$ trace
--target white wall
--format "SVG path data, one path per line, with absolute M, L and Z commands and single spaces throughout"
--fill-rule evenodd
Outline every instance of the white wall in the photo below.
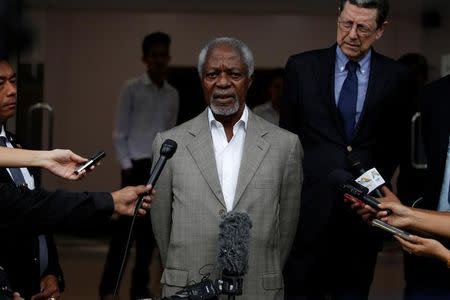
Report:
M 68 183 L 49 176 L 44 177 L 44 185 L 51 188 L 62 187 L 70 189 L 111 190 L 119 186 L 119 170 L 111 140 L 111 135 L 118 92 L 125 79 L 143 72 L 143 67 L 140 62 L 140 44 L 144 35 L 156 30 L 168 32 L 172 37 L 172 64 L 178 66 L 194 66 L 200 48 L 210 38 L 225 35 L 238 37 L 247 43 L 254 52 L 257 67 L 276 67 L 283 66 L 289 55 L 310 49 L 328 47 L 335 41 L 336 17 L 291 15 L 276 15 L 168 14 L 102 12 L 60 12 L 56 11 L 44 12 L 35 11 L 31 15 L 37 27 L 41 43 L 36 51 L 25 59 L 45 62 L 45 100 L 55 108 L 55 124 L 54 141 L 55 147 L 70 148 L 86 156 L 103 148 L 107 153 L 107 157 L 101 166 L 90 176 L 80 183 Z M 417 19 L 403 17 L 391 23 L 382 40 L 376 45 L 376 49 L 389 56 L 396 58 L 406 52 L 421 52 L 423 48 L 420 24 Z

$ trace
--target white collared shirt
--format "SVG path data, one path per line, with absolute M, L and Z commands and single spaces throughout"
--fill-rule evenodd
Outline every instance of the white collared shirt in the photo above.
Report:
M 220 122 L 216 120 L 210 108 L 208 108 L 208 119 L 212 136 L 218 175 L 222 190 L 226 206 L 228 212 L 233 209 L 235 193 L 238 179 L 239 172 L 245 140 L 248 120 L 248 108 L 246 106 L 240 119 L 233 127 L 233 138 L 228 142 L 224 128 Z
M 119 161 L 122 169 L 128 169 L 132 167 L 132 160 L 147 159 L 152 157 L 152 145 L 157 133 L 168 130 L 176 125 L 179 109 L 179 96 L 177 90 L 164 80 L 163 86 L 159 88 L 152 82 L 147 73 L 141 76 L 127 81 L 121 93 L 118 106 L 116 123 L 113 133 L 113 138 Z
M 35 189 L 35 185 L 34 180 L 27 168 L 20 168 L 22 174 L 27 185 L 28 189 L 32 190 Z M 6 145 L 9 148 L 14 148 L 7 137 L 6 137 L 6 133 L 3 126 L 2 125 L 0 136 L 2 136 L 6 138 Z M 7 171 L 9 175 L 13 178 L 9 169 L 10 168 L 6 168 Z

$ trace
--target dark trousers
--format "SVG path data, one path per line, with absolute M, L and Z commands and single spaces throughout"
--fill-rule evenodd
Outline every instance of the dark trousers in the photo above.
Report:
M 132 279 L 130 295 L 131 299 L 151 297 L 148 287 L 150 277 L 149 268 L 151 261 L 152 253 L 156 244 L 149 215 L 148 213 L 145 217 L 136 219 L 130 246 L 135 242 L 136 259 L 132 274 Z M 131 217 L 120 217 L 113 225 L 113 231 L 99 289 L 100 296 L 113 295 L 123 257 L 132 219 Z M 133 161 L 133 167 L 131 173 L 122 172 L 122 187 L 133 185 L 147 184 L 150 172 L 151 164 L 151 159 L 143 159 L 141 160 Z
M 361 249 L 360 245 L 355 245 L 354 250 L 350 245 L 342 241 L 316 248 L 298 248 L 298 253 L 291 253 L 284 270 L 285 294 L 285 299 L 292 300 L 302 299 L 303 300 L 320 300 L 331 299 L 336 300 L 340 299 L 353 300 L 367 300 L 374 274 L 377 255 L 378 251 L 377 247 Z

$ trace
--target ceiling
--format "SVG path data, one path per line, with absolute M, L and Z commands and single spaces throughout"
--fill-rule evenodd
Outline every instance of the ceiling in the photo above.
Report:
M 132 11 L 163 12 L 209 13 L 237 13 L 241 14 L 268 13 L 294 14 L 328 15 L 335 14 L 337 4 L 333 5 L 338 0 L 235 0 L 217 1 L 195 0 L 23 0 L 29 7 L 40 9 L 71 10 L 109 10 Z M 396 15 L 418 15 L 422 12 L 432 10 L 442 12 L 446 12 L 450 11 L 450 1 L 446 0 L 391 0 L 391 14 Z

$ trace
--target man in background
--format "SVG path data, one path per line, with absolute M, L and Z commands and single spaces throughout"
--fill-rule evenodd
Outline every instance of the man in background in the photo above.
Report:
M 376 52 L 372 47 L 377 40 L 381 39 L 388 23 L 389 4 L 387 0 L 339 0 L 336 43 L 329 48 L 300 53 L 289 58 L 286 67 L 285 85 L 280 120 L 280 126 L 298 134 L 305 150 L 304 165 L 305 179 L 302 192 L 302 216 L 293 249 L 285 270 L 287 296 L 291 299 L 305 298 L 322 299 L 329 297 L 333 299 L 367 299 L 373 277 L 377 255 L 382 245 L 382 238 L 364 223 L 328 186 L 327 176 L 334 169 L 350 169 L 349 155 L 367 169 L 376 167 L 388 183 L 399 162 L 404 144 L 403 140 L 408 133 L 405 129 L 409 121 L 403 104 L 410 99 L 415 87 L 409 84 L 409 75 L 406 69 L 398 63 Z
M 271 71 L 266 89 L 265 91 L 268 97 L 268 101 L 264 103 L 253 108 L 253 112 L 268 121 L 276 125 L 280 124 L 279 123 L 279 113 L 283 88 L 284 69 L 276 69 Z
M 136 78 L 127 81 L 120 95 L 115 128 L 113 134 L 113 138 L 121 168 L 122 186 L 146 184 L 149 176 L 152 162 L 152 144 L 157 132 L 164 131 L 176 125 L 179 105 L 179 97 L 177 91 L 166 80 L 170 58 L 170 48 L 171 38 L 164 32 L 155 32 L 146 36 L 142 43 L 142 61 L 146 67 L 146 73 Z M 132 274 L 131 299 L 142 298 L 147 298 L 151 296 L 148 287 L 148 283 L 150 278 L 149 269 L 155 244 L 151 223 L 148 217 L 139 219 L 135 224 L 133 240 L 136 244 L 136 259 Z M 113 294 L 116 281 L 117 281 L 131 222 L 131 218 L 124 217 L 117 220 L 114 226 L 109 249 L 100 286 L 100 294 L 102 298 Z
M 15 290 L 27 299 L 34 295 L 42 292 L 58 299 L 64 288 L 64 283 L 62 271 L 59 262 L 57 250 L 52 235 L 35 235 L 31 233 L 11 234 L 3 235 L 4 242 L 0 248 L 0 265 L 4 267 L 9 276 L 11 284 Z M 0 147 L 17 148 L 21 147 L 15 136 L 10 132 L 5 130 L 6 122 L 16 114 L 17 96 L 16 74 L 12 67 L 6 59 L 0 59 Z M 33 190 L 35 187 L 34 175 L 31 169 L 25 168 L 0 168 L 0 182 L 6 183 L 10 183 Z

